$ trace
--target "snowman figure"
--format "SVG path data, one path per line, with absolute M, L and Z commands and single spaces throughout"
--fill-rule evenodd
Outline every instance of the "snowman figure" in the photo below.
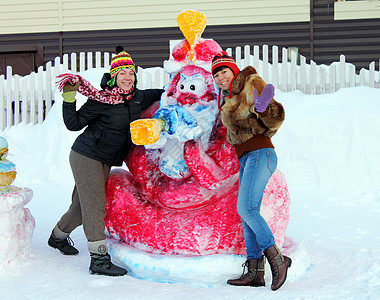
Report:
M 211 73 L 211 63 L 213 56 L 222 50 L 219 44 L 213 40 L 200 38 L 199 20 L 184 22 L 177 22 L 188 29 L 194 28 L 185 24 L 195 24 L 196 31 L 188 30 L 184 40 L 178 43 L 172 50 L 172 57 L 164 63 L 164 70 L 170 74 L 169 84 L 165 88 L 158 108 L 150 109 L 141 115 L 143 119 L 135 121 L 131 126 L 132 141 L 136 144 L 129 153 L 125 161 L 128 169 L 113 169 L 109 175 L 106 188 L 107 198 L 107 215 L 105 219 L 109 235 L 124 245 L 130 245 L 145 252 L 162 254 L 203 256 L 214 254 L 245 254 L 245 247 L 241 221 L 236 209 L 238 189 L 239 163 L 235 150 L 226 140 L 226 129 L 222 124 L 217 103 L 217 91 Z M 264 193 L 262 212 L 273 232 L 277 245 L 283 245 L 288 221 L 290 199 L 285 176 L 277 169 L 269 182 Z M 196 13 L 186 12 L 184 16 L 188 18 L 203 16 Z
M 219 112 L 215 100 L 216 95 L 211 74 L 204 69 L 193 64 L 190 64 L 183 67 L 174 77 L 167 91 L 162 98 L 160 107 L 153 116 L 154 119 L 159 119 L 165 121 L 165 126 L 161 132 L 158 140 L 154 143 L 146 146 L 147 149 L 161 149 L 159 168 L 166 175 L 173 178 L 184 178 L 190 176 L 190 170 L 187 165 L 184 158 L 184 148 L 185 142 L 190 140 L 199 139 L 203 148 L 207 151 L 210 136 L 216 117 Z

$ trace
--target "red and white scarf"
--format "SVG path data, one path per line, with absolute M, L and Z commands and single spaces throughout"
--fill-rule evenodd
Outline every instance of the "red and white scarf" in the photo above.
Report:
M 78 82 L 81 83 L 78 89 L 78 92 L 87 97 L 93 100 L 109 104 L 117 104 L 124 103 L 125 100 L 128 101 L 133 98 L 134 94 L 134 87 L 127 91 L 117 87 L 111 89 L 107 87 L 105 90 L 98 90 L 94 87 L 85 79 L 81 76 L 75 74 L 65 73 L 57 76 L 58 81 L 56 83 L 60 92 L 63 90 L 63 86 L 67 83 L 74 85 Z

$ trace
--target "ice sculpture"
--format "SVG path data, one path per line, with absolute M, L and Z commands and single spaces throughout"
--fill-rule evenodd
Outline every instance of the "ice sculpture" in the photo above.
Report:
M 0 137 L 0 193 L 3 194 L 7 193 L 11 191 L 11 187 L 10 186 L 14 181 L 17 173 L 16 171 L 15 164 L 12 162 L 6 159 L 8 154 L 8 143 L 6 139 L 2 137 Z
M 5 270 L 5 267 L 15 260 L 26 256 L 30 250 L 35 223 L 35 221 L 29 210 L 24 207 L 32 198 L 33 194 L 32 190 L 28 188 L 21 188 L 11 185 L 15 179 L 16 175 L 15 164 L 6 159 L 8 152 L 8 141 L 4 138 L 0 136 L 0 244 L 2 245 L 0 249 L 0 270 Z
M 236 209 L 239 165 L 234 149 L 225 139 L 226 130 L 221 122 L 217 102 L 217 90 L 210 72 L 212 56 L 223 49 L 213 40 L 200 38 L 205 26 L 205 20 L 198 12 L 186 11 L 178 15 L 178 23 L 186 38 L 177 44 L 172 51 L 172 58 L 164 62 L 164 70 L 170 74 L 170 82 L 165 88 L 159 107 L 152 108 L 144 113 L 143 120 L 139 120 L 132 127 L 132 136 L 137 145 L 133 147 L 126 159 L 128 170 L 115 169 L 111 172 L 107 184 L 107 210 L 106 225 L 110 237 L 122 244 L 131 245 L 143 251 L 159 254 L 202 256 L 214 254 L 245 254 L 245 247 L 241 222 Z M 277 245 L 282 246 L 289 217 L 290 200 L 285 176 L 277 169 L 266 187 L 262 204 L 262 213 L 274 233 Z M 190 18 L 202 19 L 201 25 Z M 197 24 L 194 30 L 191 24 Z

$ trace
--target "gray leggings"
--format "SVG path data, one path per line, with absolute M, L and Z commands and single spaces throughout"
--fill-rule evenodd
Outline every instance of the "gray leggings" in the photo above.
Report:
M 57 224 L 60 230 L 67 233 L 71 233 L 74 229 L 83 224 L 83 228 L 88 242 L 92 242 L 106 239 L 105 230 L 105 223 L 104 219 L 106 215 L 106 204 L 105 185 L 110 170 L 110 166 L 80 154 L 71 150 L 69 159 L 72 171 L 74 177 L 75 185 L 72 195 L 72 202 L 67 212 L 61 218 Z

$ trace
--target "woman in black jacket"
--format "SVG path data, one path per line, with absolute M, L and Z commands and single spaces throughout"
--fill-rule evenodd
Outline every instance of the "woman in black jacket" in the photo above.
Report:
M 118 54 L 112 59 L 110 72 L 103 75 L 101 86 L 104 91 L 98 91 L 79 75 L 64 74 L 67 78 L 60 82 L 63 87 L 63 117 L 65 125 L 69 130 L 76 131 L 86 128 L 83 133 L 79 135 L 73 144 L 69 159 L 75 181 L 75 185 L 72 196 L 72 202 L 68 210 L 61 218 L 54 228 L 48 241 L 50 246 L 59 250 L 65 255 L 78 255 L 78 250 L 74 247 L 69 235 L 74 229 L 83 224 L 91 259 L 89 270 L 91 274 L 99 274 L 113 276 L 121 276 L 127 274 L 126 270 L 112 264 L 107 247 L 104 222 L 106 203 L 105 185 L 111 166 L 121 166 L 131 146 L 130 123 L 135 120 L 141 118 L 141 112 L 160 99 L 164 90 L 158 89 L 140 90 L 136 88 L 136 79 L 135 66 L 129 54 L 121 47 L 117 47 Z M 77 111 L 75 98 L 76 90 L 90 99 Z

